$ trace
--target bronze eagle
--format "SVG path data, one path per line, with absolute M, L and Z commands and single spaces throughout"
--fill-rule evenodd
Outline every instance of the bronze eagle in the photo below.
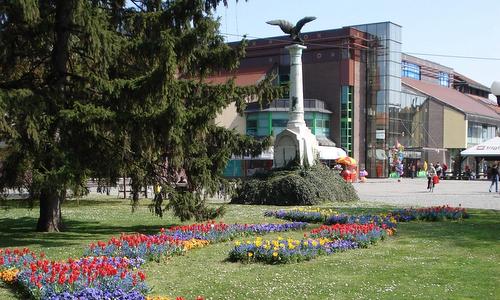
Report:
M 312 21 L 316 19 L 316 17 L 315 17 L 309 16 L 311 17 L 305 17 L 298 21 L 294 27 L 293 24 L 288 21 L 284 20 L 273 20 L 266 22 L 267 24 L 279 26 L 283 32 L 289 34 L 290 38 L 294 41 L 303 44 L 304 42 L 300 36 L 300 32 L 303 26 L 307 23 Z

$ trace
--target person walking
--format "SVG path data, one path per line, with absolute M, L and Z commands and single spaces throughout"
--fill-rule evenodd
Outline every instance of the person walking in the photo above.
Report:
M 435 165 L 436 173 L 439 178 L 441 177 L 442 169 L 441 165 L 438 161 Z
M 498 193 L 498 188 L 499 174 L 498 167 L 495 163 L 491 169 L 490 171 L 491 177 L 491 186 L 490 184 L 489 192 L 491 192 L 491 188 L 495 185 L 495 192 Z
M 430 165 L 427 171 L 427 175 L 428 183 L 427 189 L 432 191 L 433 185 L 434 187 L 433 178 L 435 176 L 437 176 L 436 170 L 434 166 L 432 164 L 428 164 Z

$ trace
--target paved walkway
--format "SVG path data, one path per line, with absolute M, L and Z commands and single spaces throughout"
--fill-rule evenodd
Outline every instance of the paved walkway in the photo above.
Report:
M 412 205 L 425 206 L 443 205 L 458 206 L 460 203 L 462 207 L 492 209 L 500 210 L 500 194 L 494 192 L 494 186 L 491 194 L 488 190 L 491 182 L 486 180 L 473 181 L 451 180 L 442 180 L 436 186 L 433 192 L 427 191 L 427 179 L 417 179 L 403 178 L 400 183 L 395 179 L 368 179 L 366 183 L 353 183 L 361 200 L 365 201 L 391 204 L 395 205 L 408 206 Z

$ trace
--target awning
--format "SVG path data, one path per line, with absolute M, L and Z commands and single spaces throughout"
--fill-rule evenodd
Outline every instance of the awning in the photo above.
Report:
M 319 155 L 321 160 L 335 160 L 342 156 L 347 156 L 347 154 L 342 148 L 323 146 L 318 146 Z M 269 149 L 264 151 L 260 155 L 255 157 L 247 156 L 241 157 L 243 156 L 237 156 L 233 155 L 231 159 L 240 160 L 274 160 L 274 147 L 270 147 Z
M 500 137 L 496 137 L 492 139 L 491 139 L 467 149 L 462 151 L 461 154 L 463 156 L 487 157 L 496 157 L 500 158 Z
M 319 146 L 318 149 L 321 161 L 322 160 L 335 160 L 343 156 L 347 156 L 347 154 L 343 149 L 335 147 L 321 146 Z

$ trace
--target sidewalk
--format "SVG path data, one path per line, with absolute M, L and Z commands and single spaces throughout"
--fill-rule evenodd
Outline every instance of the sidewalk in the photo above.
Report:
M 360 198 L 363 201 L 383 203 L 402 206 L 426 206 L 445 205 L 456 206 L 461 205 L 461 207 L 491 209 L 500 210 L 500 194 L 494 192 L 494 186 L 491 194 L 488 190 L 491 182 L 487 180 L 472 181 L 456 180 L 442 180 L 435 187 L 434 192 L 430 192 L 426 189 L 427 185 L 427 179 L 417 178 L 413 179 L 407 178 L 403 178 L 400 183 L 395 179 L 367 179 L 367 183 L 352 183 L 357 191 Z

